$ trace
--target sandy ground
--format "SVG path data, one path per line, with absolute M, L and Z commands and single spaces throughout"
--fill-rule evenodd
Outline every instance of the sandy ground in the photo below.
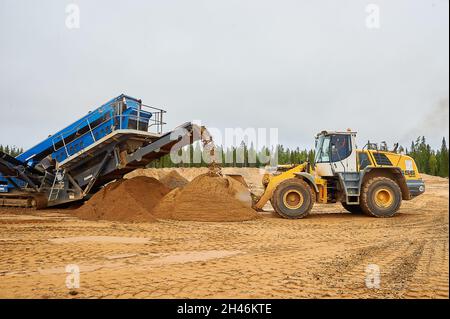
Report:
M 265 212 L 263 219 L 248 222 L 218 223 L 163 221 L 156 223 L 127 224 L 111 222 L 88 222 L 72 217 L 70 210 L 53 210 L 37 211 L 26 209 L 0 208 L 0 297 L 5 298 L 449 298 L 449 285 L 448 180 L 425 176 L 427 193 L 413 201 L 403 202 L 400 214 L 389 220 L 348 214 L 338 205 L 316 205 L 312 215 L 303 220 L 286 220 Z M 80 267 L 80 288 L 72 290 L 66 287 L 66 265 L 75 264 Z M 379 288 L 366 288 L 367 266 L 379 269 Z M 247 176 L 253 189 L 257 191 L 260 177 L 257 170 L 236 170 Z M 181 174 L 190 179 L 197 174 L 199 170 L 182 170 Z

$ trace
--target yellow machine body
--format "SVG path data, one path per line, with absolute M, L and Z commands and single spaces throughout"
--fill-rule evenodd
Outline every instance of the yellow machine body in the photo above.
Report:
M 387 151 L 369 150 L 356 150 L 357 157 L 357 172 L 361 174 L 361 185 L 368 176 L 388 176 L 396 181 L 402 192 L 402 199 L 408 200 L 424 192 L 424 186 L 415 162 L 410 156 Z M 261 210 L 271 198 L 278 185 L 284 181 L 293 178 L 299 178 L 303 179 L 309 184 L 316 194 L 316 202 L 325 204 L 328 203 L 333 203 L 340 200 L 328 195 L 328 184 L 330 180 L 319 175 L 308 162 L 297 165 L 280 165 L 275 173 L 269 174 L 265 174 L 262 182 L 266 190 L 254 206 L 255 209 Z

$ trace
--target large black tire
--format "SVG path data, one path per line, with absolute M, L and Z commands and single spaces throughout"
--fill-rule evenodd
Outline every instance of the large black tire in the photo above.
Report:
M 307 216 L 310 212 L 316 200 L 316 195 L 312 188 L 303 180 L 298 178 L 291 178 L 280 183 L 275 190 L 272 196 L 271 202 L 274 209 L 281 217 L 292 219 L 298 219 Z
M 384 177 L 374 177 L 367 181 L 362 188 L 360 203 L 362 209 L 365 214 L 376 217 L 392 217 L 397 213 L 401 205 L 402 199 L 402 195 L 401 190 L 397 183 L 391 179 Z
M 362 214 L 364 213 L 360 205 L 349 205 L 346 203 L 343 202 L 341 203 L 344 209 L 353 214 Z

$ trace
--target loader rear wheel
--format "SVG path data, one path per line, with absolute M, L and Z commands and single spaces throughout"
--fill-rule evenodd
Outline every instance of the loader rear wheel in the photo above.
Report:
M 363 214 L 363 211 L 360 205 L 349 205 L 346 203 L 343 202 L 341 203 L 344 209 L 353 214 Z
M 397 183 L 391 179 L 384 177 L 376 177 L 369 180 L 364 184 L 361 196 L 361 207 L 364 213 L 371 216 L 380 217 L 391 217 L 396 214 L 401 205 L 402 199 L 402 195 L 401 190 Z
M 281 217 L 292 219 L 297 219 L 305 217 L 310 213 L 315 201 L 315 193 L 305 181 L 297 178 L 291 178 L 279 184 L 275 190 L 272 196 L 271 202 L 274 209 Z

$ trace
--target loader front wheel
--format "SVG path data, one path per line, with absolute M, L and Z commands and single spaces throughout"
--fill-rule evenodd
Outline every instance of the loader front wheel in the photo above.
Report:
M 377 217 L 391 217 L 395 215 L 401 206 L 402 198 L 401 190 L 397 183 L 391 179 L 384 177 L 375 177 L 366 182 L 363 187 L 361 197 L 361 208 L 365 214 Z
M 272 196 L 271 202 L 274 209 L 281 217 L 292 219 L 297 219 L 305 217 L 310 213 L 315 201 L 315 193 L 305 181 L 297 178 L 291 178 L 279 184 L 275 190 Z

